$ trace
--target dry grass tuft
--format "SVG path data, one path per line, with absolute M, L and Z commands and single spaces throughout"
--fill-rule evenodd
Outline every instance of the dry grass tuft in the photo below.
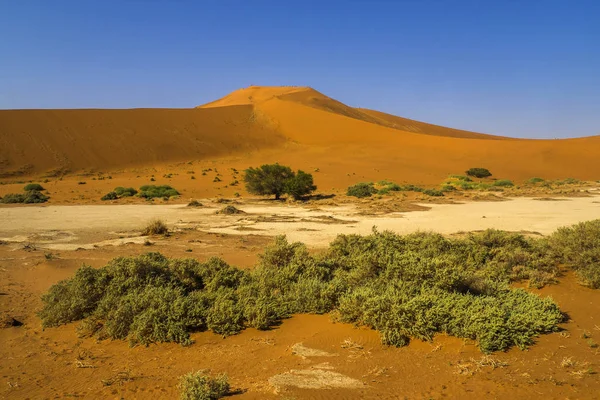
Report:
M 154 220 L 153 220 L 144 228 L 142 232 L 142 236 L 159 235 L 167 235 L 169 232 L 167 225 L 161 220 L 160 219 L 156 219 Z

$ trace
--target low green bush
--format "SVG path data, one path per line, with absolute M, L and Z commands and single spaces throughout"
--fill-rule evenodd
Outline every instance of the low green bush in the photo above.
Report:
M 448 178 L 455 180 L 467 182 L 471 182 L 472 180 L 470 177 L 461 175 L 450 175 L 450 177 Z
M 27 184 L 24 188 L 25 191 L 41 191 L 45 190 L 40 184 L 34 183 L 29 183 L 31 184 Z
M 10 204 L 23 203 L 25 198 L 25 194 L 18 194 L 10 193 L 2 197 L 2 203 L 6 204 Z
M 14 204 L 18 203 L 29 204 L 35 204 L 44 203 L 48 201 L 49 197 L 39 191 L 35 190 L 33 190 L 20 194 L 7 194 L 2 198 L 0 202 L 6 204 Z
M 354 185 L 347 188 L 347 196 L 351 196 L 355 197 L 360 198 L 370 197 L 378 192 L 373 183 L 358 183 Z
M 228 395 L 231 390 L 227 375 L 222 375 L 213 379 L 203 371 L 198 371 L 196 372 L 189 373 L 181 377 L 178 387 L 180 391 L 180 400 L 218 400 Z
M 103 201 L 115 200 L 119 198 L 119 197 L 115 191 L 112 191 L 102 196 L 101 199 Z
M 139 197 L 148 199 L 159 198 L 169 198 L 174 196 L 178 196 L 180 193 L 169 185 L 145 185 L 140 187 L 139 193 Z
M 443 191 L 435 189 L 427 189 L 423 191 L 423 195 L 424 194 L 429 196 L 438 197 L 444 196 L 444 195 Z
M 545 182 L 544 178 L 534 177 L 527 180 L 527 183 L 531 184 L 535 184 Z
M 118 187 L 114 189 L 114 192 L 120 197 L 128 197 L 135 196 L 138 192 L 138 191 L 131 187 L 126 188 L 124 187 Z
M 514 183 L 512 181 L 505 179 L 501 179 L 494 181 L 492 184 L 492 186 L 499 187 L 510 187 L 514 186 Z
M 600 288 L 600 220 L 594 220 L 592 221 L 583 222 L 573 226 L 560 228 L 554 233 L 549 238 L 550 247 L 554 255 L 560 262 L 568 265 L 575 270 L 583 284 L 596 289 Z
M 171 341 L 190 345 L 189 332 L 209 330 L 225 336 L 234 334 L 246 328 L 269 329 L 294 314 L 335 312 L 341 321 L 370 327 L 379 331 L 384 344 L 403 346 L 413 338 L 429 340 L 437 333 L 475 340 L 483 352 L 504 350 L 512 346 L 527 347 L 537 335 L 555 331 L 565 317 L 553 301 L 511 286 L 511 282 L 526 281 L 533 287 L 541 287 L 555 280 L 561 263 L 576 269 L 582 280 L 590 279 L 589 285 L 594 287 L 600 244 L 600 220 L 560 230 L 548 238 L 529 238 L 520 234 L 491 230 L 455 238 L 424 232 L 405 235 L 375 231 L 369 236 L 339 235 L 324 252 L 314 255 L 301 243 L 290 243 L 281 235 L 260 255 L 258 264 L 251 270 L 236 269 L 217 257 L 203 263 L 193 259 L 169 259 L 157 253 L 127 258 L 116 258 L 100 269 L 82 267 L 73 278 L 54 284 L 42 298 L 43 306 L 40 315 L 44 328 L 80 320 L 80 334 L 103 338 L 128 339 L 132 345 Z

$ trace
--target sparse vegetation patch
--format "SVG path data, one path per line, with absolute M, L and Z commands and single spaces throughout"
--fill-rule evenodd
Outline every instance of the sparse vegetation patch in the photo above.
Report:
M 178 387 L 180 391 L 180 400 L 218 400 L 228 395 L 231 389 L 226 375 L 222 375 L 215 378 L 211 377 L 203 371 L 196 371 L 198 372 L 189 373 L 181 377 Z
M 146 199 L 161 198 L 165 198 L 167 199 L 171 197 L 178 196 L 180 193 L 169 185 L 145 185 L 140 187 L 138 196 Z
M 373 183 L 358 183 L 354 185 L 347 188 L 347 196 L 351 196 L 355 197 L 360 198 L 370 197 L 378 192 Z
M 100 269 L 82 267 L 73 278 L 55 284 L 42 298 L 44 306 L 40 314 L 45 328 L 81 319 L 80 334 L 102 338 L 129 339 L 132 345 L 169 341 L 190 344 L 189 332 L 209 330 L 225 336 L 234 334 L 248 327 L 266 330 L 295 313 L 332 313 L 341 321 L 370 327 L 379 331 L 383 343 L 401 347 L 414 338 L 430 340 L 436 332 L 474 340 L 485 353 L 517 346 L 523 348 L 532 344 L 536 335 L 556 331 L 565 317 L 553 301 L 510 286 L 511 282 L 526 281 L 533 287 L 540 287 L 554 281 L 562 264 L 575 269 L 584 283 L 596 288 L 600 230 L 600 220 L 558 230 L 551 238 L 529 238 L 522 235 L 494 230 L 470 234 L 460 238 L 449 238 L 433 233 L 418 233 L 406 235 L 374 231 L 370 236 L 340 235 L 325 252 L 313 256 L 302 243 L 290 243 L 280 236 L 265 251 L 253 270 L 236 269 L 217 257 L 203 263 L 193 259 L 169 259 L 157 253 L 128 258 L 116 258 Z

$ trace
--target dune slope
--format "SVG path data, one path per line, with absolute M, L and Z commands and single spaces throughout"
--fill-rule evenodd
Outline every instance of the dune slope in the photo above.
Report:
M 192 109 L 75 110 L 14 110 L 0 111 L 0 176 L 31 175 L 48 171 L 108 170 L 137 165 L 154 165 L 180 161 L 202 160 L 233 155 L 241 156 L 253 163 L 281 161 L 305 169 L 327 166 L 330 172 L 320 177 L 321 185 L 338 185 L 360 179 L 391 179 L 435 184 L 449 174 L 461 173 L 467 168 L 480 166 L 492 169 L 495 176 L 517 180 L 538 176 L 549 179 L 571 177 L 588 180 L 600 178 L 600 137 L 560 140 L 528 140 L 494 136 L 442 127 L 366 109 L 353 108 L 308 87 L 264 87 L 253 86 L 235 91 L 221 99 Z
M 255 122 L 253 107 L 246 105 L 204 109 L 55 110 L 12 110 L 0 111 L 0 173 L 4 176 L 65 170 L 74 171 L 87 169 L 106 170 L 136 165 L 143 165 L 213 157 L 277 146 L 286 141 L 279 134 Z

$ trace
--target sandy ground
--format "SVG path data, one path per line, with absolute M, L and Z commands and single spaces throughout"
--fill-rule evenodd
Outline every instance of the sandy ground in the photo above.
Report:
M 159 218 L 175 229 L 192 230 L 233 235 L 251 235 L 271 236 L 285 234 L 289 240 L 303 242 L 312 247 L 325 247 L 339 234 L 369 234 L 374 226 L 381 230 L 389 230 L 403 234 L 418 231 L 433 231 L 446 234 L 492 228 L 510 231 L 520 231 L 545 235 L 551 233 L 559 227 L 587 220 L 600 218 L 600 202 L 596 196 L 575 198 L 547 199 L 518 198 L 499 202 L 471 202 L 459 204 L 427 204 L 428 211 L 397 212 L 383 215 L 365 215 L 362 209 L 355 205 L 349 204 L 338 206 L 308 206 L 239 202 L 234 205 L 245 213 L 228 216 L 215 214 L 224 205 L 203 201 L 204 207 L 190 208 L 183 205 L 101 205 L 0 207 L 0 239 L 9 242 L 30 242 L 49 249 L 63 250 L 129 243 L 142 243 L 145 239 L 135 234 L 150 220 Z

